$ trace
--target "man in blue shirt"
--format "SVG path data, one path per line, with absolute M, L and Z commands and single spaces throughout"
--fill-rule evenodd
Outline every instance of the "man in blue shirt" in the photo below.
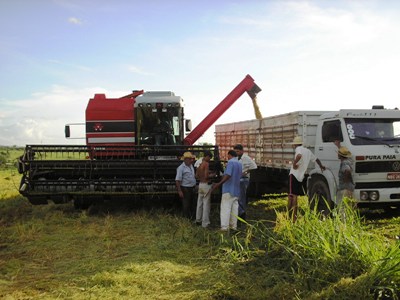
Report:
M 175 177 L 178 193 L 183 205 L 183 215 L 191 220 L 193 217 L 193 213 L 196 180 L 195 177 L 195 173 L 193 165 L 192 165 L 194 157 L 191 152 L 185 152 L 182 157 L 183 163 L 177 168 L 176 179 Z
M 221 181 L 215 184 L 210 191 L 210 193 L 217 188 L 222 185 L 222 193 L 220 213 L 221 223 L 221 230 L 226 231 L 229 229 L 237 230 L 238 203 L 238 201 L 240 194 L 240 181 L 242 174 L 242 166 L 237 159 L 237 153 L 233 150 L 228 151 L 228 163 L 225 171 Z

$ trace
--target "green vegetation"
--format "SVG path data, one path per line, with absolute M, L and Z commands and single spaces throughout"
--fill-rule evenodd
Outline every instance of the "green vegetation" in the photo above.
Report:
M 270 258 L 268 262 L 270 269 L 288 273 L 274 287 L 280 286 L 283 291 L 290 281 L 290 288 L 297 291 L 297 296 L 302 299 L 367 299 L 372 298 L 371 292 L 380 300 L 389 295 L 389 299 L 397 299 L 400 295 L 400 255 L 399 242 L 394 242 L 395 232 L 382 226 L 379 231 L 371 232 L 372 222 L 364 220 L 366 216 L 360 217 L 359 212 L 348 207 L 345 210 L 345 215 L 334 212 L 332 217 L 325 218 L 309 210 L 303 197 L 303 206 L 302 215 L 296 224 L 291 223 L 287 216 L 286 212 L 278 212 L 275 227 L 269 229 L 261 221 L 248 226 L 247 235 L 256 237 L 264 241 L 267 246 L 266 256 Z M 399 217 L 388 220 L 380 220 L 384 222 L 397 224 L 396 230 L 399 230 Z M 252 250 L 253 243 L 249 243 L 250 247 L 242 247 L 247 257 L 247 250 Z M 290 298 L 293 294 L 286 296 Z
M 218 204 L 213 205 L 211 218 L 214 229 L 203 229 L 184 219 L 167 204 L 156 208 L 140 208 L 124 203 L 108 203 L 94 206 L 86 211 L 74 210 L 72 203 L 60 205 L 31 206 L 17 191 L 20 176 L 14 168 L 1 167 L 0 175 L 0 299 L 11 299 L 400 299 L 400 241 L 396 239 L 400 232 L 400 220 L 399 213 L 355 211 L 348 207 L 343 213 L 324 218 L 309 210 L 306 197 L 300 198 L 299 220 L 294 224 L 288 220 L 286 210 L 286 199 L 284 195 L 275 195 L 274 199 L 253 201 L 249 207 L 248 224 L 242 223 L 239 231 L 228 234 L 218 232 L 219 212 Z
M 9 167 L 16 164 L 16 160 L 23 152 L 23 148 L 15 147 L 17 146 L 11 147 L 4 147 L 0 146 L 0 168 Z
M 17 158 L 22 155 L 24 149 L 15 147 L 0 147 L 0 199 L 9 199 L 18 195 L 18 190 L 21 177 L 16 168 Z

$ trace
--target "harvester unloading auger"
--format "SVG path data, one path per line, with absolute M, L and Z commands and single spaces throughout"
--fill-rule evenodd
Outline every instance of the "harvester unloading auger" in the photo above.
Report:
M 120 98 L 111 99 L 102 94 L 97 94 L 90 100 L 86 109 L 86 145 L 27 145 L 24 153 L 19 159 L 19 171 L 22 175 L 20 191 L 32 204 L 47 204 L 50 199 L 55 203 L 63 203 L 74 199 L 74 205 L 79 208 L 84 208 L 96 201 L 109 200 L 116 198 L 139 199 L 173 197 L 177 195 L 175 188 L 175 177 L 176 169 L 181 162 L 180 158 L 184 152 L 190 151 L 198 157 L 205 149 L 213 151 L 214 157 L 209 168 L 219 174 L 222 169 L 219 157 L 218 146 L 198 146 L 194 144 L 241 95 L 246 91 L 253 100 L 261 89 L 256 85 L 250 75 L 247 75 L 217 107 L 185 138 L 185 131 L 190 131 L 190 120 L 184 120 L 183 99 L 172 92 L 151 92 L 135 91 L 131 94 Z M 65 132 L 68 139 L 70 133 L 70 128 L 67 124 Z

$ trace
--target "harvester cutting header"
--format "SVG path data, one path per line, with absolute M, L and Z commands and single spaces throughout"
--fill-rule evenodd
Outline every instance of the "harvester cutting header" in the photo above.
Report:
M 73 200 L 77 207 L 84 207 L 95 201 L 111 199 L 116 196 L 132 198 L 157 197 L 176 195 L 175 186 L 175 173 L 177 166 L 181 163 L 180 158 L 185 151 L 191 151 L 198 156 L 206 148 L 214 152 L 214 162 L 210 167 L 215 171 L 221 171 L 218 146 L 192 146 L 243 93 L 247 92 L 254 101 L 257 94 L 261 90 L 248 74 L 210 113 L 192 132 L 190 120 L 184 118 L 184 100 L 172 92 L 146 92 L 138 90 L 120 98 L 108 98 L 103 94 L 97 94 L 89 101 L 86 111 L 86 145 L 79 146 L 67 145 L 27 145 L 24 154 L 19 161 L 19 170 L 23 175 L 20 187 L 20 193 L 28 198 L 32 204 L 47 204 L 49 199 L 56 203 L 61 203 Z M 65 128 L 65 137 L 70 138 L 70 125 Z M 191 132 L 185 138 L 185 132 Z

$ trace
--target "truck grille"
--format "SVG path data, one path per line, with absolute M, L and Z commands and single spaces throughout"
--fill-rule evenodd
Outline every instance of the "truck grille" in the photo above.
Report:
M 400 161 L 375 161 L 373 162 L 356 162 L 356 166 L 355 171 L 357 173 L 373 173 L 394 172 L 400 172 Z
M 358 189 L 374 189 L 393 188 L 398 188 L 399 186 L 399 182 L 397 181 L 385 181 L 383 182 L 358 182 L 355 184 L 355 188 Z

